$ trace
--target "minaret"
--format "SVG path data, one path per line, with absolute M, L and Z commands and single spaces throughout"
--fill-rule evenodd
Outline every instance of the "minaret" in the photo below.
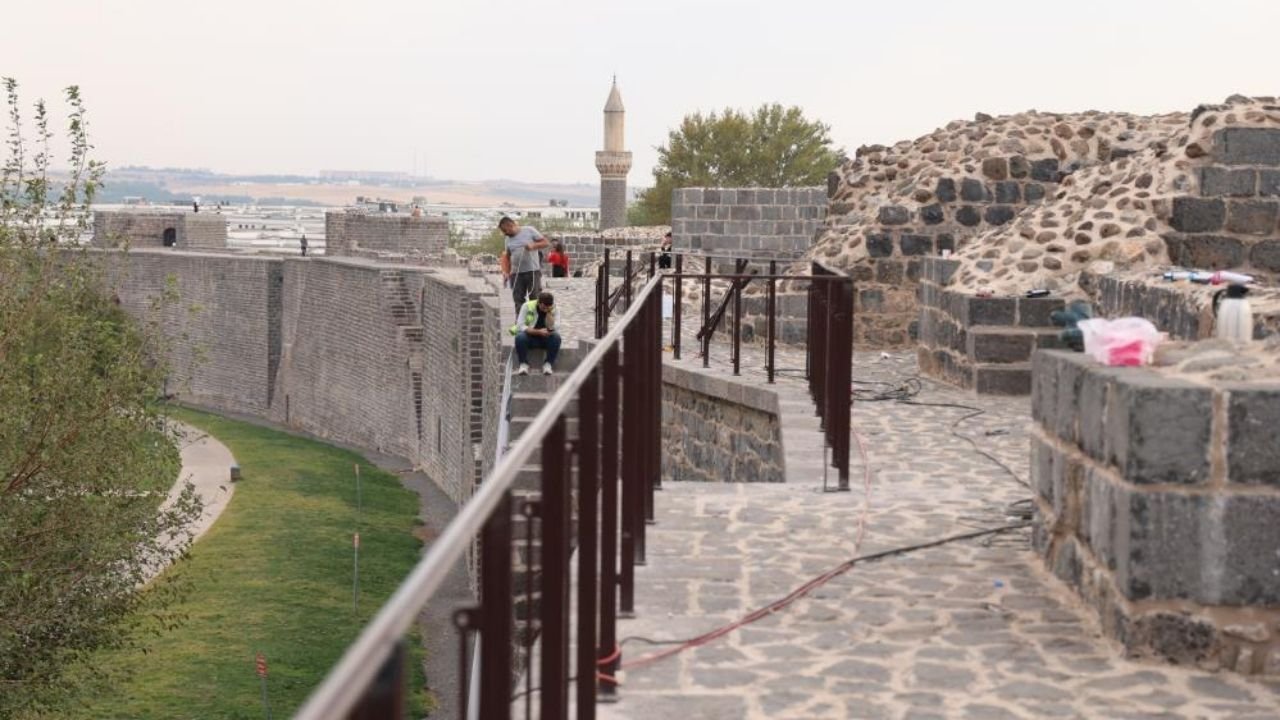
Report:
M 626 177 L 632 163 L 632 154 L 625 150 L 624 135 L 625 111 L 616 82 L 616 75 L 604 111 L 604 149 L 596 153 L 596 166 L 601 175 L 600 218 L 600 230 L 624 226 L 626 222 L 627 192 Z

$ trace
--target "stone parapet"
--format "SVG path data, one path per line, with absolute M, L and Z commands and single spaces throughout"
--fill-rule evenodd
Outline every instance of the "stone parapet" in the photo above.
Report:
M 779 405 L 776 393 L 771 390 L 664 364 L 663 369 L 663 478 L 676 481 L 723 482 L 784 482 L 785 476 Z
M 1059 329 L 1051 323 L 1050 314 L 1066 305 L 1061 298 L 981 297 L 951 287 L 950 282 L 959 267 L 958 261 L 940 258 L 924 258 L 919 289 L 918 359 L 921 371 L 925 374 L 982 394 L 1025 395 L 1031 391 L 1031 358 L 1035 350 L 1060 347 Z M 858 295 L 880 291 L 860 289 Z
M 1280 421 L 1280 381 L 1233 382 L 1164 373 L 1151 368 L 1107 368 L 1077 352 L 1037 352 L 1033 361 L 1031 483 L 1036 495 L 1035 546 L 1049 569 L 1095 610 L 1105 633 L 1120 642 L 1128 653 L 1250 674 L 1280 672 L 1280 464 L 1273 430 Z

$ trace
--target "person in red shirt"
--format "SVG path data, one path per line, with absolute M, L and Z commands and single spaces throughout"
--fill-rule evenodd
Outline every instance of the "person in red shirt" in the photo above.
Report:
M 569 258 L 560 241 L 555 241 L 552 245 L 552 250 L 548 256 L 548 262 L 552 267 L 552 277 L 567 277 L 569 274 Z

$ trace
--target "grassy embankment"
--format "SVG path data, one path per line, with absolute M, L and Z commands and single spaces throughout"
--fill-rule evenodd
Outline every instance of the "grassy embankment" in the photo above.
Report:
M 124 672 L 125 682 L 58 711 L 58 718 L 264 718 L 260 681 L 255 672 L 255 653 L 266 655 L 271 711 L 274 717 L 290 717 L 418 559 L 421 544 L 415 536 L 419 500 L 395 478 L 353 453 L 265 428 L 176 407 L 172 415 L 205 431 L 228 446 L 243 470 L 231 503 L 208 533 L 193 546 L 190 559 L 169 570 L 189 580 L 190 592 L 175 610 L 186 618 L 179 627 L 146 640 L 147 652 L 102 652 L 95 661 Z M 360 535 L 360 599 L 358 612 L 353 610 L 353 534 L 358 526 Z M 361 464 L 362 510 L 358 518 L 353 465 Z M 420 643 L 411 642 L 412 666 L 420 669 Z M 420 717 L 425 699 L 420 692 L 412 692 L 414 709 Z M 424 680 L 415 670 L 413 688 L 422 689 Z

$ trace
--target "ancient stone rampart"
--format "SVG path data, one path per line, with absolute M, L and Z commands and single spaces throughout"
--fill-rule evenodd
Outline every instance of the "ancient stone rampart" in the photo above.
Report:
M 1050 570 L 1072 588 L 1096 612 L 1103 630 L 1131 653 L 1253 674 L 1280 672 L 1280 481 L 1280 449 L 1273 430 L 1280 421 L 1280 385 L 1273 380 L 1234 382 L 1164 374 L 1148 368 L 1105 368 L 1077 353 L 1050 351 L 1035 355 L 1031 478 L 1036 494 L 1035 546 Z
M 246 255 L 192 253 L 160 249 L 103 253 L 116 276 L 121 305 L 137 317 L 148 317 L 152 300 L 172 284 L 180 299 L 156 318 L 172 343 L 173 372 L 168 391 L 184 399 L 216 409 L 257 415 L 321 437 L 406 457 L 421 466 L 456 502 L 466 501 L 479 474 L 492 465 L 500 395 L 490 391 L 501 383 L 500 304 L 486 283 L 458 271 L 442 271 L 349 258 L 268 258 Z

